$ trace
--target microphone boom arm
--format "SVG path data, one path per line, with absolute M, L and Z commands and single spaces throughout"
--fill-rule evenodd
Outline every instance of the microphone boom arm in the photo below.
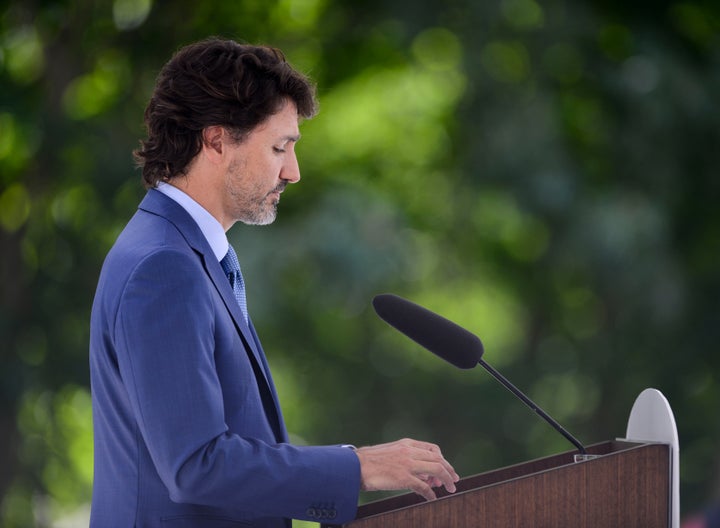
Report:
M 477 362 L 484 368 L 506 388 L 525 403 L 531 409 L 540 416 L 555 429 L 559 432 L 579 450 L 582 455 L 587 455 L 586 450 L 583 445 L 557 422 L 522 392 L 518 389 L 500 373 L 481 358 Z

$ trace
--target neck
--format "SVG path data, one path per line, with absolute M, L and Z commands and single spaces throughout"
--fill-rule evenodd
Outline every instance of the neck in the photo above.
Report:
M 188 176 L 178 176 L 165 183 L 173 186 L 182 191 L 193 199 L 213 216 L 222 226 L 226 233 L 232 226 L 235 222 L 226 218 L 222 213 L 223 209 L 221 200 L 215 191 L 215 187 L 209 183 L 205 184 L 200 184 L 200 179 Z

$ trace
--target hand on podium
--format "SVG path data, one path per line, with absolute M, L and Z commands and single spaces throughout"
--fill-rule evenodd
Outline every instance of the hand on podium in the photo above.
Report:
M 356 452 L 361 464 L 361 490 L 366 491 L 395 490 L 408 489 L 422 496 L 427 500 L 437 499 L 433 488 L 443 486 L 450 494 L 456 491 L 455 483 L 459 481 L 459 476 L 442 455 L 440 448 L 436 445 L 411 439 L 404 439 L 393 442 L 374 446 L 357 448 Z

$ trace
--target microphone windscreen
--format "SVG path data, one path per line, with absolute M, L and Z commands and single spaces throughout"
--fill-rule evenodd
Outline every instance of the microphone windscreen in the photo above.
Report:
M 372 304 L 379 317 L 417 343 L 457 367 L 463 369 L 471 369 L 477 365 L 483 354 L 483 345 L 478 337 L 455 323 L 425 308 L 393 294 L 381 294 L 374 297 Z

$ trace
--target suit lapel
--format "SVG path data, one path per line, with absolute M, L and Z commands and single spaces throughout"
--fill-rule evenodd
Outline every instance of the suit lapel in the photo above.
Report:
M 204 268 L 229 311 L 255 369 L 259 374 L 258 378 L 262 378 L 268 391 L 271 395 L 279 429 L 276 432 L 281 440 L 285 439 L 286 435 L 277 397 L 264 354 L 254 331 L 245 321 L 228 279 L 221 267 L 201 230 L 189 214 L 175 201 L 156 190 L 150 189 L 138 208 L 150 213 L 162 216 L 175 225 L 193 250 L 199 254 L 202 260 Z
M 203 262 L 205 269 L 231 315 L 236 327 L 241 335 L 246 346 L 252 353 L 253 357 L 259 366 L 266 384 L 270 385 L 270 381 L 264 365 L 264 355 L 258 345 L 253 338 L 252 332 L 246 322 L 228 279 L 214 255 L 213 252 L 202 254 Z
M 229 311 L 245 345 L 246 350 L 251 350 L 252 355 L 251 359 L 257 377 L 264 379 L 266 387 L 270 394 L 275 417 L 275 431 L 278 441 L 287 442 L 287 435 L 277 395 L 266 358 L 250 318 L 246 324 L 239 305 L 234 295 L 228 279 L 214 255 L 211 252 L 209 257 L 203 254 L 204 266 Z

